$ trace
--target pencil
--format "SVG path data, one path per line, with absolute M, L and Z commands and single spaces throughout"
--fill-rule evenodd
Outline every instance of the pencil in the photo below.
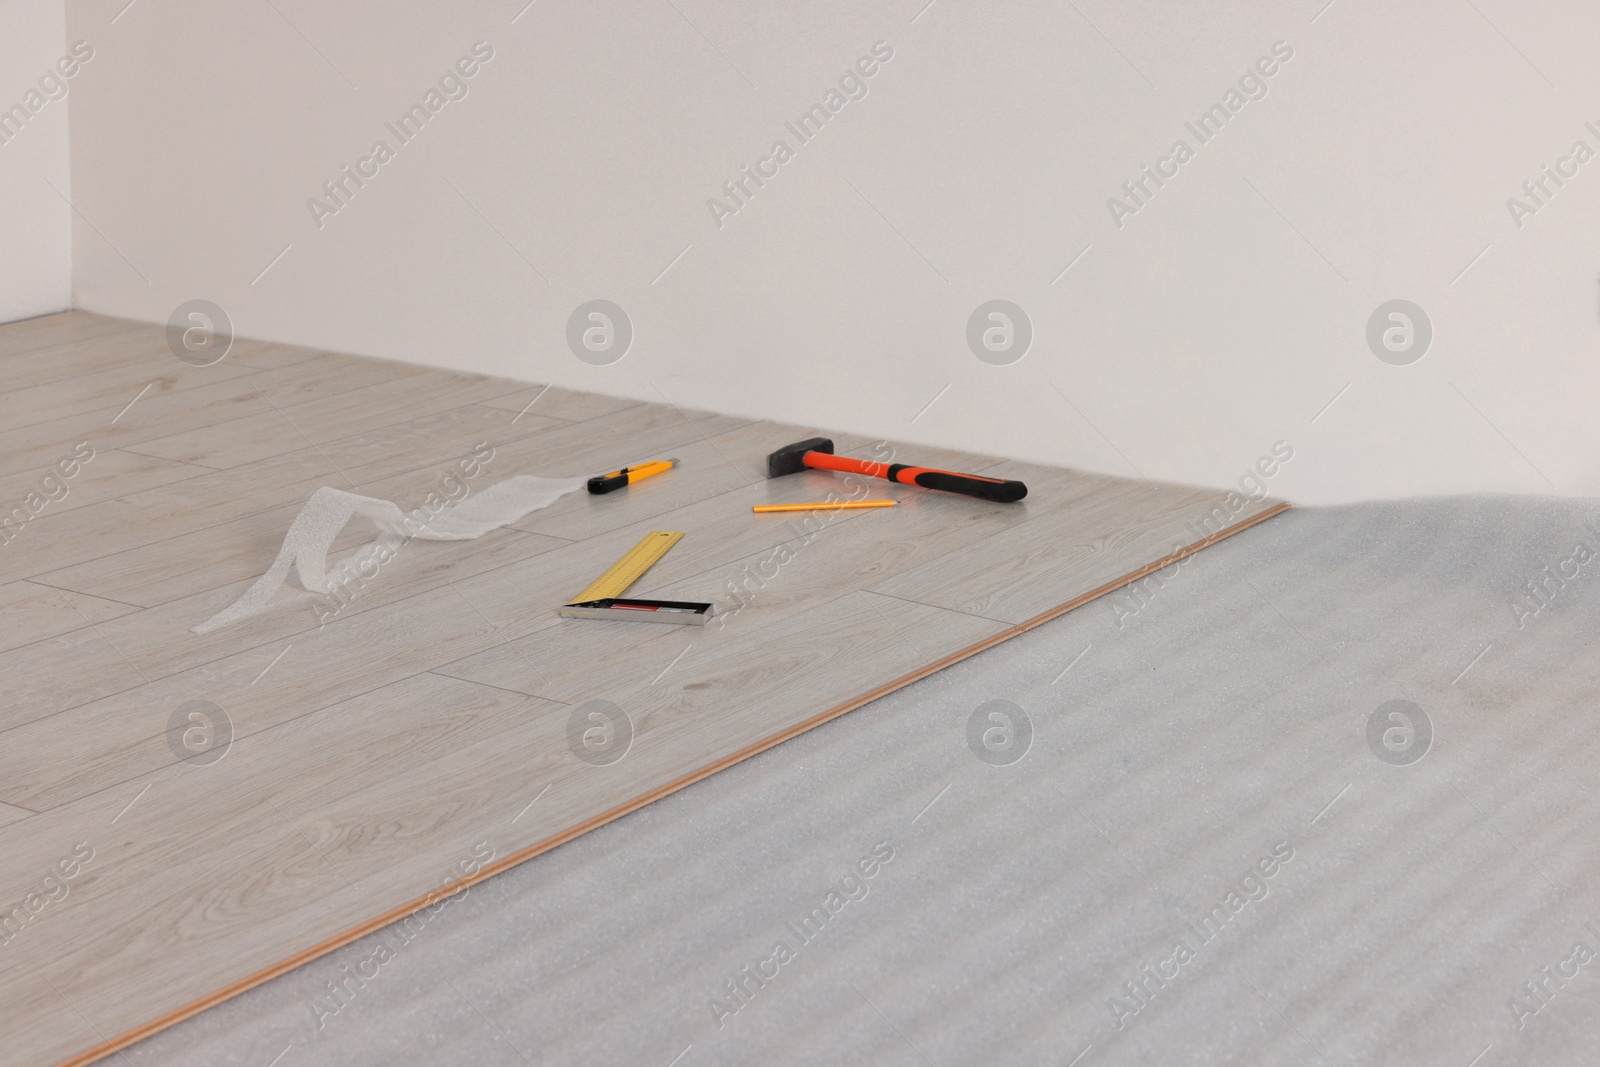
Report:
M 887 507 L 896 505 L 897 501 L 890 499 L 868 499 L 870 500 L 826 502 L 754 505 L 753 512 L 758 513 L 788 512 L 818 510 L 832 510 Z

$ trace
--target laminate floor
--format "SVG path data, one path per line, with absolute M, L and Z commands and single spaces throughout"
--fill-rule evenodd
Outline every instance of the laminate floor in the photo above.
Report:
M 817 471 L 768 482 L 763 457 L 778 446 L 821 431 L 246 340 L 214 367 L 189 367 L 169 354 L 160 327 L 71 312 L 0 328 L 0 521 L 0 752 L 0 999 L 8 1063 L 85 1063 L 419 909 L 439 891 L 480 880 L 1173 561 L 1283 509 L 1281 504 L 832 433 L 841 450 L 1026 480 L 1029 499 L 1006 507 L 879 482 L 898 508 L 824 515 L 751 515 L 751 504 L 822 499 L 840 480 Z M 411 542 L 329 619 L 309 592 L 285 590 L 269 612 L 202 636 L 189 629 L 232 601 L 267 567 L 299 506 L 322 484 L 415 506 L 480 445 L 494 450 L 471 489 L 519 474 L 582 476 L 653 456 L 678 455 L 679 469 L 608 497 L 573 494 L 475 542 Z M 720 616 L 705 628 L 561 620 L 553 612 L 652 528 L 688 534 L 629 594 L 717 601 Z M 336 548 L 352 548 L 370 535 L 353 523 Z

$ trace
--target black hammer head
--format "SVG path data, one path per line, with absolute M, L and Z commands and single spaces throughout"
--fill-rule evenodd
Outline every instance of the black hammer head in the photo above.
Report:
M 812 451 L 833 454 L 835 445 L 831 439 L 817 437 L 801 441 L 782 448 L 770 454 L 767 458 L 769 479 L 800 472 L 805 469 L 803 458 L 806 453 Z

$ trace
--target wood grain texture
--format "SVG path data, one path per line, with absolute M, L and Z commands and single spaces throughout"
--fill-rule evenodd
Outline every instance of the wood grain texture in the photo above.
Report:
M 119 350 L 124 342 L 144 348 L 161 344 L 161 335 L 147 326 L 129 323 L 121 327 L 84 335 L 72 340 L 63 339 L 44 347 L 0 355 L 0 360 L 6 364 L 7 382 L 18 390 L 105 370 L 128 366 L 126 355 Z
M 72 631 L 136 611 L 133 605 L 59 589 L 35 582 L 22 581 L 0 586 L 0 618 L 6 621 L 0 632 L 0 652 Z
M 484 403 L 519 415 L 532 414 L 580 422 L 617 413 L 640 402 L 574 391 L 547 385 L 524 386 Z
M 134 384 L 104 408 L 72 414 L 48 413 L 49 418 L 19 426 L 0 424 L 0 473 L 38 469 L 53 462 L 79 442 L 87 442 L 97 450 L 134 447 L 145 441 L 168 436 L 187 429 L 222 426 L 236 419 L 273 412 L 290 413 L 297 404 L 415 372 L 406 365 L 318 354 L 300 362 L 169 392 L 152 390 L 141 396 L 142 384 Z M 130 354 L 152 377 L 134 376 L 147 383 L 175 359 L 163 349 Z M 291 413 L 284 430 L 292 439 L 304 441 L 293 430 Z
M 140 348 L 135 361 L 115 364 L 105 369 L 9 390 L 0 395 L 0 421 L 11 427 L 24 426 L 56 417 L 104 411 L 108 418 L 142 391 L 146 397 L 170 395 L 191 388 L 215 384 L 251 375 L 252 369 L 224 362 L 206 367 L 189 366 L 173 358 L 162 342 Z
M 816 472 L 766 480 L 766 452 L 826 432 L 245 340 L 204 380 L 165 353 L 159 329 L 75 312 L 0 327 L 0 407 L 27 412 L 27 425 L 0 428 L 0 491 L 19 493 L 80 441 L 93 441 L 98 462 L 0 549 L 0 834 L 0 983 L 7 1054 L 22 1064 L 85 1063 L 437 900 L 440 885 L 462 886 L 459 863 L 483 846 L 497 857 L 467 881 L 486 877 L 1054 616 L 1281 510 L 1282 504 L 1144 483 L 833 433 L 840 451 L 1026 479 L 1029 499 L 1009 506 Z M 586 475 L 655 456 L 677 455 L 680 468 L 607 497 L 577 493 L 475 542 L 413 542 L 335 611 L 315 614 L 313 594 L 287 588 L 264 614 L 202 637 L 188 631 L 241 593 L 267 565 L 304 498 L 325 484 L 414 505 L 480 442 L 495 452 L 471 490 L 517 474 Z M 716 601 L 720 615 L 704 628 L 560 619 L 553 611 L 652 528 L 688 533 L 635 587 L 637 594 Z M 632 741 L 609 764 L 580 758 L 595 700 L 619 708 Z M 756 516 L 750 505 L 822 499 L 832 493 L 894 497 L 901 505 L 884 511 Z M 191 701 L 214 704 L 230 743 L 210 764 L 182 745 Z M 93 851 L 59 901 L 36 894 L 40 881 L 77 848 Z M 335 547 L 348 551 L 370 534 L 352 527 Z
M 30 810 L 8 805 L 0 804 L 0 825 L 4 825 L 22 820 L 36 814 Z
M 61 489 L 41 482 L 44 476 L 38 471 L 22 471 L 0 477 L 0 501 L 15 502 L 24 501 L 28 493 L 38 490 L 44 495 L 57 494 L 47 508 L 52 515 L 84 505 L 112 499 L 145 489 L 183 480 L 207 472 L 210 468 L 118 450 L 97 451 L 90 461 L 82 464 L 72 477 L 63 479 L 57 470 L 56 480 L 62 483 Z
M 162 327 L 79 311 L 68 311 L 59 314 L 47 315 L 0 325 L 0 359 L 20 358 L 14 361 L 16 367 L 48 361 L 40 356 L 57 351 L 63 346 L 127 333 L 135 343 L 145 343 L 162 337 Z M 97 349 L 104 365 L 115 363 L 119 358 L 114 347 Z M 26 372 L 11 370 L 8 374 Z
M 228 468 L 291 451 L 308 444 L 319 445 L 481 400 L 491 400 L 512 387 L 514 383 L 440 371 L 429 370 L 337 393 L 286 408 L 232 421 L 223 426 L 204 427 L 142 442 L 138 449 L 145 454 L 218 468 Z M 294 432 L 285 435 L 285 422 Z

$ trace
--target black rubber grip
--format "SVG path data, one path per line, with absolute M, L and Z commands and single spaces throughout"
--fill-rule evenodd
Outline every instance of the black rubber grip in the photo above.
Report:
M 587 482 L 587 489 L 589 493 L 598 495 L 608 493 L 616 489 L 625 487 L 630 483 L 626 472 L 613 476 L 602 475 L 590 478 Z
M 1021 481 L 992 479 L 932 469 L 918 468 L 903 464 L 892 464 L 885 476 L 890 480 L 914 484 L 922 487 L 970 496 L 995 502 L 1008 503 L 1023 500 L 1028 490 Z M 910 478 L 901 476 L 904 471 Z

